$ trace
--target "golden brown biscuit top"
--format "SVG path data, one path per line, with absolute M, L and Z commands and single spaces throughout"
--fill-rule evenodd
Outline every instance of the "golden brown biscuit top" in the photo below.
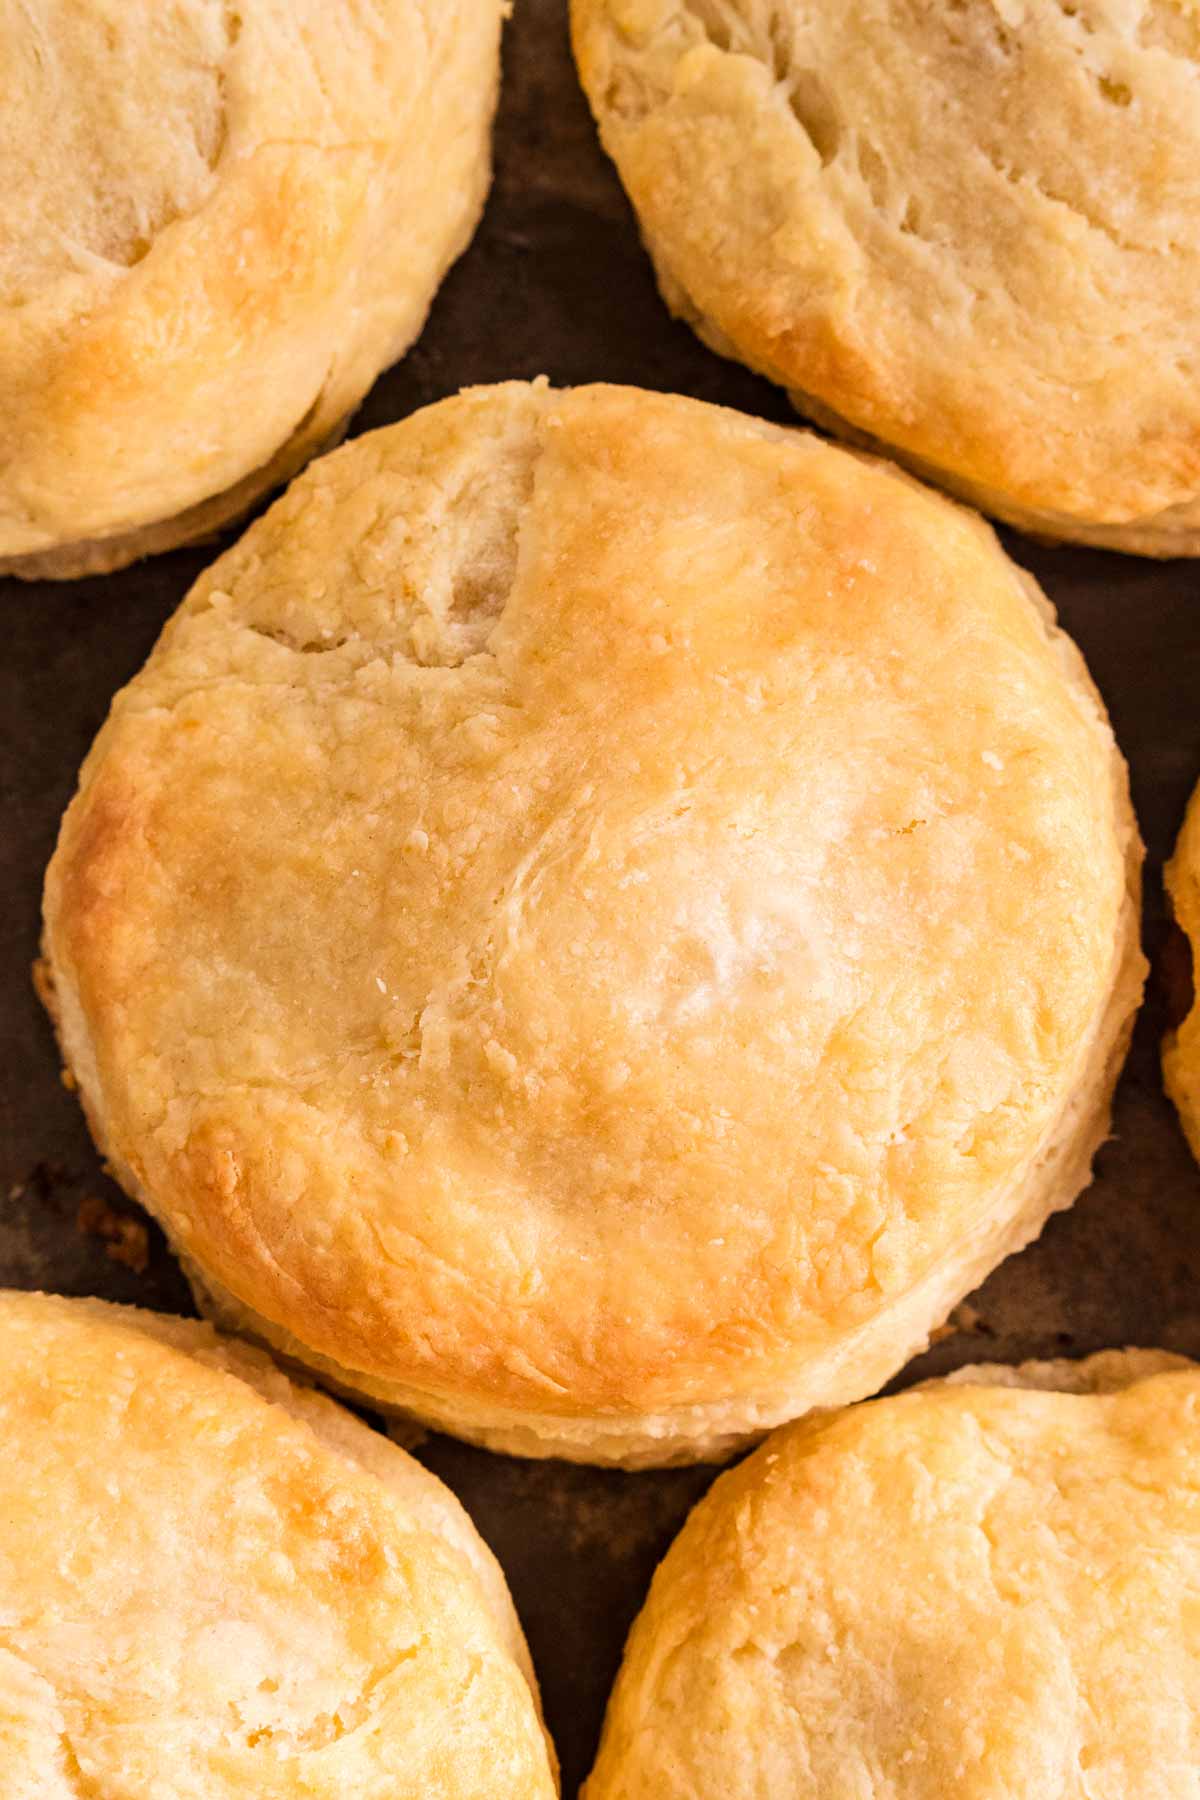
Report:
M 784 1429 L 709 1492 L 670 1551 L 632 1635 L 587 1800 L 739 1800 L 786 1793 L 790 1800 L 991 1800 L 1192 1795 L 1200 1759 L 1200 1650 L 1195 1615 L 1200 1578 L 1200 1370 L 1154 1353 L 1115 1354 L 1082 1365 L 1035 1366 L 1033 1383 L 1078 1385 L 1094 1369 L 1098 1392 L 1018 1391 L 988 1370 Z
M 784 0 L 574 0 L 575 41 L 584 80 L 655 257 L 686 307 L 750 362 L 867 432 L 1020 508 L 1114 523 L 1157 512 L 1200 496 L 1200 420 L 1196 379 L 1200 334 L 1200 12 L 1190 0 L 968 0 L 922 6 L 907 0 Z
M 0 395 L 0 559 L 130 530 L 186 510 L 251 476 L 297 434 L 322 443 L 358 402 L 375 373 L 417 334 L 435 284 L 473 222 L 486 182 L 502 0 L 198 0 L 0 0 Z
M 0 1313 L 0 1790 L 7 1800 L 77 1800 L 82 1794 L 170 1800 L 420 1800 L 554 1795 L 554 1787 L 531 1693 L 510 1651 L 509 1628 L 456 1541 L 469 1532 L 451 1495 L 388 1444 L 359 1455 L 368 1432 L 329 1403 L 295 1389 L 266 1361 L 192 1323 L 39 1295 L 3 1294 Z
M 204 1271 L 242 1303 L 349 1370 L 531 1409 L 649 1409 L 753 1391 L 879 1312 L 977 1229 L 1061 1127 L 1122 957 L 1130 826 L 1112 738 L 1077 654 L 981 522 L 892 472 L 824 443 L 694 402 L 600 386 L 564 394 L 515 384 L 450 400 L 324 459 L 202 579 L 113 713 L 89 759 L 47 883 L 47 940 L 65 1043 L 105 1149 Z

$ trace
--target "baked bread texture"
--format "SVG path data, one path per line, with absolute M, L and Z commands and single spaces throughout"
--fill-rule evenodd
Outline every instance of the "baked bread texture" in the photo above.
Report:
M 209 1309 L 354 1392 L 505 1451 L 635 1465 L 720 1455 L 778 1421 L 877 1391 L 971 1287 L 1085 1185 L 1139 996 L 1138 844 L 1121 757 L 1078 653 L 982 521 L 891 469 L 803 434 L 677 397 L 600 386 L 563 393 L 517 383 L 465 393 L 322 458 L 198 583 L 113 711 L 84 767 L 46 882 L 45 990 L 98 1141 L 122 1183 L 162 1220 Z
M 218 1337 L 209 1326 L 102 1303 L 11 1292 L 0 1294 L 0 1402 L 5 1452 L 0 1465 L 0 1791 L 6 1800 L 76 1800 L 84 1794 L 138 1800 L 368 1800 L 550 1800 L 557 1790 L 528 1656 L 501 1572 L 451 1492 L 412 1459 L 326 1398 L 292 1384 L 263 1353 Z
M 576 58 L 604 140 L 632 200 L 667 303 L 714 347 L 786 386 L 801 411 L 858 442 L 887 445 L 911 467 L 999 517 L 1039 534 L 1157 556 L 1200 555 L 1200 10 L 1179 0 L 953 0 L 928 6 L 888 0 L 571 0 Z
M 1200 944 L 1200 789 L 1191 798 L 1173 855 L 1163 874 L 1174 919 L 1186 944 L 1186 966 L 1188 975 L 1177 998 L 1184 1002 L 1178 1010 L 1184 1014 L 1177 1027 L 1168 1031 L 1163 1046 L 1163 1067 L 1166 1090 L 1176 1107 L 1194 1155 L 1200 1160 L 1200 1007 L 1197 1003 L 1195 971 L 1197 949 Z
M 502 0 L 169 0 L 0 0 L 0 400 L 0 573 L 52 578 L 105 571 L 216 530 L 336 438 L 378 373 L 417 336 L 441 277 L 471 236 L 488 184 Z
M 785 1428 L 716 1485 L 694 1511 L 658 1571 L 628 1643 L 586 1800 L 747 1800 L 786 1795 L 791 1800 L 1131 1800 L 1183 1800 L 1194 1793 L 1200 1757 L 1200 1647 L 1193 1605 L 1200 1579 L 1200 1368 L 1159 1352 L 1109 1352 L 1083 1362 L 968 1369 L 951 1380 Z

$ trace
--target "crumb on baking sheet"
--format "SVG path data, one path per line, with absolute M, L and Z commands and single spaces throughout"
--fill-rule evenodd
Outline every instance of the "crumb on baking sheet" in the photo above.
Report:
M 992 1328 L 975 1308 L 964 1300 L 953 1310 L 945 1323 L 937 1327 L 930 1333 L 930 1346 L 938 1344 L 951 1337 L 962 1334 L 989 1336 L 994 1335 Z
M 139 1275 L 146 1271 L 149 1261 L 149 1243 L 146 1225 L 137 1218 L 118 1212 L 99 1196 L 89 1193 L 81 1199 L 77 1214 L 77 1228 L 85 1234 L 98 1237 L 105 1241 L 106 1253 L 111 1260 L 124 1265 Z

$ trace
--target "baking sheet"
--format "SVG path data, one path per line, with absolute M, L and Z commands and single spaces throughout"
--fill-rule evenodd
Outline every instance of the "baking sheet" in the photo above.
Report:
M 116 688 L 136 672 L 166 619 L 216 550 L 212 545 L 160 558 L 112 577 L 56 586 L 0 581 L 0 1280 L 190 1313 L 187 1289 L 157 1234 L 103 1175 L 74 1097 L 63 1087 L 50 1032 L 31 989 L 41 878 L 76 772 Z M 563 0 L 519 0 L 507 35 L 494 192 L 475 243 L 445 284 L 423 337 L 402 365 L 382 377 L 354 422 L 355 432 L 392 421 L 467 384 L 546 373 L 560 385 L 602 379 L 688 393 L 786 422 L 793 417 L 779 392 L 706 351 L 663 310 L 618 181 L 600 150 L 567 51 Z M 1153 980 L 1093 1188 L 1033 1246 L 996 1273 L 932 1350 L 904 1372 L 901 1383 L 981 1358 L 1015 1360 L 1138 1342 L 1200 1354 L 1200 1181 L 1161 1089 L 1156 1052 L 1166 1005 L 1160 978 Z M 604 1702 L 624 1637 L 656 1560 L 714 1473 L 706 1469 L 632 1475 L 495 1457 L 431 1434 L 417 1451 L 458 1493 L 504 1563 L 530 1639 L 569 1797 L 590 1766 Z M 1200 564 L 1155 564 L 1098 553 L 1047 548 L 1008 534 L 1009 549 L 1038 576 L 1087 657 L 1132 768 L 1134 800 L 1148 848 L 1146 940 L 1158 970 L 1166 937 L 1160 873 L 1200 766 Z

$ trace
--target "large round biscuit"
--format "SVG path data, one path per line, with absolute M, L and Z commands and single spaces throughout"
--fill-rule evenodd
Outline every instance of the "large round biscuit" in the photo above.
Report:
M 660 1567 L 626 1649 L 587 1800 L 1015 1800 L 1191 1800 L 1200 1763 L 1200 1368 L 1157 1352 L 1108 1352 L 1084 1362 L 967 1369 L 954 1379 L 782 1430 L 702 1500 Z
M 472 232 L 487 186 L 502 0 L 179 0 L 0 0 L 0 397 L 0 573 L 53 577 L 107 569 L 211 531 L 292 472 L 338 432 L 377 374 L 416 337 L 440 278 Z
M 93 1302 L 6 1292 L 0 1301 L 0 1789 L 7 1800 L 75 1800 L 84 1795 L 140 1800 L 495 1800 L 497 1795 L 550 1800 L 557 1789 L 523 1640 L 500 1571 L 451 1493 L 419 1464 L 328 1400 L 291 1384 L 267 1358 L 196 1323 Z
M 788 387 L 798 407 L 837 430 L 891 446 L 915 467 L 997 515 L 1042 533 L 1156 555 L 1200 555 L 1200 11 L 1184 0 L 688 0 L 572 0 L 577 60 L 606 144 L 631 195 L 667 301 L 711 343 Z
M 455 398 L 321 460 L 198 584 L 113 712 L 87 762 L 47 880 L 46 947 L 51 1005 L 100 1144 L 124 1183 L 162 1219 L 210 1306 L 352 1389 L 509 1450 L 629 1462 L 718 1453 L 765 1425 L 876 1390 L 963 1294 L 1085 1184 L 1140 989 L 1136 841 L 1122 762 L 1077 652 L 981 521 L 893 472 L 823 442 L 690 401 L 607 387 L 560 394 L 515 383 Z

